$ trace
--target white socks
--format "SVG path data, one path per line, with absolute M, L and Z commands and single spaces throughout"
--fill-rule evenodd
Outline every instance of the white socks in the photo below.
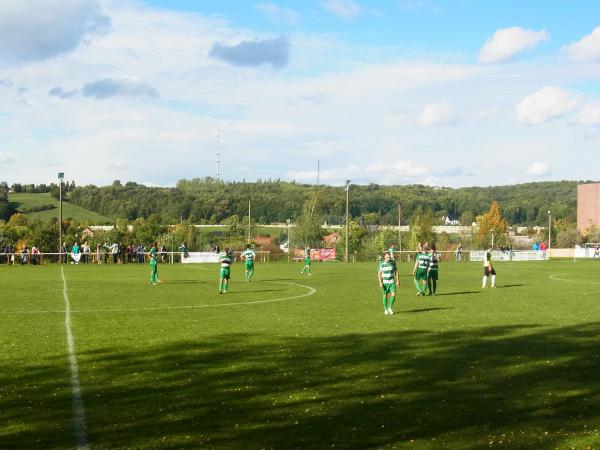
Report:
M 487 276 L 483 276 L 482 287 L 482 288 L 486 288 L 487 282 Z
M 491 287 L 495 287 L 495 280 L 496 276 L 494 275 L 492 275 L 491 280 Z

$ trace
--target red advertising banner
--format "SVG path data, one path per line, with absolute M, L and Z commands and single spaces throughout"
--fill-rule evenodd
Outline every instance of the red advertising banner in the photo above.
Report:
M 336 249 L 334 248 L 322 248 L 324 249 L 319 249 L 319 260 L 324 261 L 334 261 L 336 258 Z
M 335 261 L 336 257 L 336 248 L 323 248 L 321 249 L 311 249 L 310 254 L 311 260 L 316 261 Z M 304 250 L 296 248 L 293 251 L 294 258 L 299 259 L 304 259 Z

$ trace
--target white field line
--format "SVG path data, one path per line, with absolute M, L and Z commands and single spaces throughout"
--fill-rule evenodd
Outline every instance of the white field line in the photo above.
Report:
M 572 280 L 558 277 L 560 276 L 557 276 L 562 274 L 551 274 L 553 275 L 549 275 L 549 278 L 554 281 L 567 282 L 581 284 L 591 284 L 600 285 L 600 282 L 591 281 L 583 280 Z
M 249 305 L 268 303 L 279 302 L 307 297 L 316 293 L 316 289 L 299 283 L 279 281 L 270 281 L 268 282 L 299 286 L 308 290 L 307 293 L 294 296 L 273 299 L 244 302 L 225 303 L 209 305 L 189 305 L 167 306 L 132 308 L 98 309 L 76 310 L 69 311 L 72 313 L 97 313 L 151 311 L 187 309 L 212 308 Z M 40 314 L 63 313 L 67 311 L 53 310 L 23 310 L 17 311 L 0 312 L 0 315 L 15 314 Z M 227 295 L 223 295 L 223 298 L 227 298 Z
M 61 275 L 63 282 L 63 295 L 65 303 L 65 325 L 67 337 L 67 343 L 71 377 L 72 400 L 73 418 L 73 427 L 76 444 L 78 449 L 88 449 L 87 438 L 85 411 L 82 398 L 81 389 L 78 373 L 78 368 L 74 342 L 71 325 L 71 314 L 70 303 L 67 292 L 67 284 L 63 268 L 61 265 Z

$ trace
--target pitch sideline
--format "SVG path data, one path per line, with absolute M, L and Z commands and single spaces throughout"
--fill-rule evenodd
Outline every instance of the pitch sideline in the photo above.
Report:
M 71 324 L 71 314 L 70 303 L 67 291 L 67 284 L 62 265 L 61 268 L 61 275 L 63 283 L 63 295 L 65 303 L 65 325 L 67 337 L 67 345 L 71 376 L 72 401 L 73 417 L 73 427 L 77 449 L 88 449 L 85 411 L 81 391 L 81 387 L 78 374 L 78 367 L 74 341 Z

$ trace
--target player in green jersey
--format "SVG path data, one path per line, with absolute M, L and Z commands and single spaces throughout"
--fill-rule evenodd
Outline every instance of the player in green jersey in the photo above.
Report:
M 308 273 L 308 275 L 312 275 L 311 268 L 312 261 L 311 260 L 310 251 L 310 247 L 306 247 L 304 251 L 304 266 L 300 273 L 303 274 L 306 270 Z
M 251 244 L 247 244 L 245 249 L 241 255 L 244 261 L 246 278 L 248 282 L 251 282 L 251 279 L 254 273 L 254 261 L 256 257 L 255 252 L 251 248 Z
M 418 256 L 422 253 L 422 247 L 421 243 L 418 243 L 417 246 L 415 253 L 415 262 L 419 261 L 418 260 Z M 420 292 L 420 284 L 416 277 L 415 270 L 413 270 L 413 281 L 418 294 L 419 290 Z
M 435 295 L 437 287 L 438 275 L 439 256 L 436 251 L 436 246 L 432 242 L 431 246 L 429 256 L 430 254 L 430 261 L 428 271 L 427 283 L 429 295 Z
M 482 288 L 486 288 L 487 284 L 487 280 L 490 275 L 491 277 L 491 287 L 494 288 L 496 287 L 495 281 L 496 273 L 491 260 L 493 247 L 491 246 L 487 250 L 484 260 L 484 272 L 482 284 Z
M 384 260 L 379 266 L 378 275 L 379 285 L 383 293 L 383 298 L 384 314 L 388 315 L 393 315 L 393 307 L 395 300 L 397 287 L 399 286 L 399 282 L 398 273 L 396 269 L 396 265 L 392 259 L 390 253 L 385 253 Z
M 427 272 L 429 267 L 430 259 L 429 253 L 429 248 L 427 244 L 421 248 L 421 250 L 416 256 L 415 267 L 414 265 L 413 273 L 415 281 L 415 285 L 418 291 L 416 296 L 424 296 L 427 282 Z
M 220 265 L 220 275 L 219 292 L 220 294 L 227 293 L 228 288 L 228 284 L 230 277 L 230 267 L 232 263 L 232 259 L 229 247 L 225 247 L 224 251 L 220 252 L 218 257 L 218 261 Z
M 150 258 L 150 263 L 149 261 L 151 271 L 150 280 L 150 285 L 155 285 L 159 282 L 158 275 L 158 256 L 157 243 L 153 242 L 151 247 L 148 253 Z

